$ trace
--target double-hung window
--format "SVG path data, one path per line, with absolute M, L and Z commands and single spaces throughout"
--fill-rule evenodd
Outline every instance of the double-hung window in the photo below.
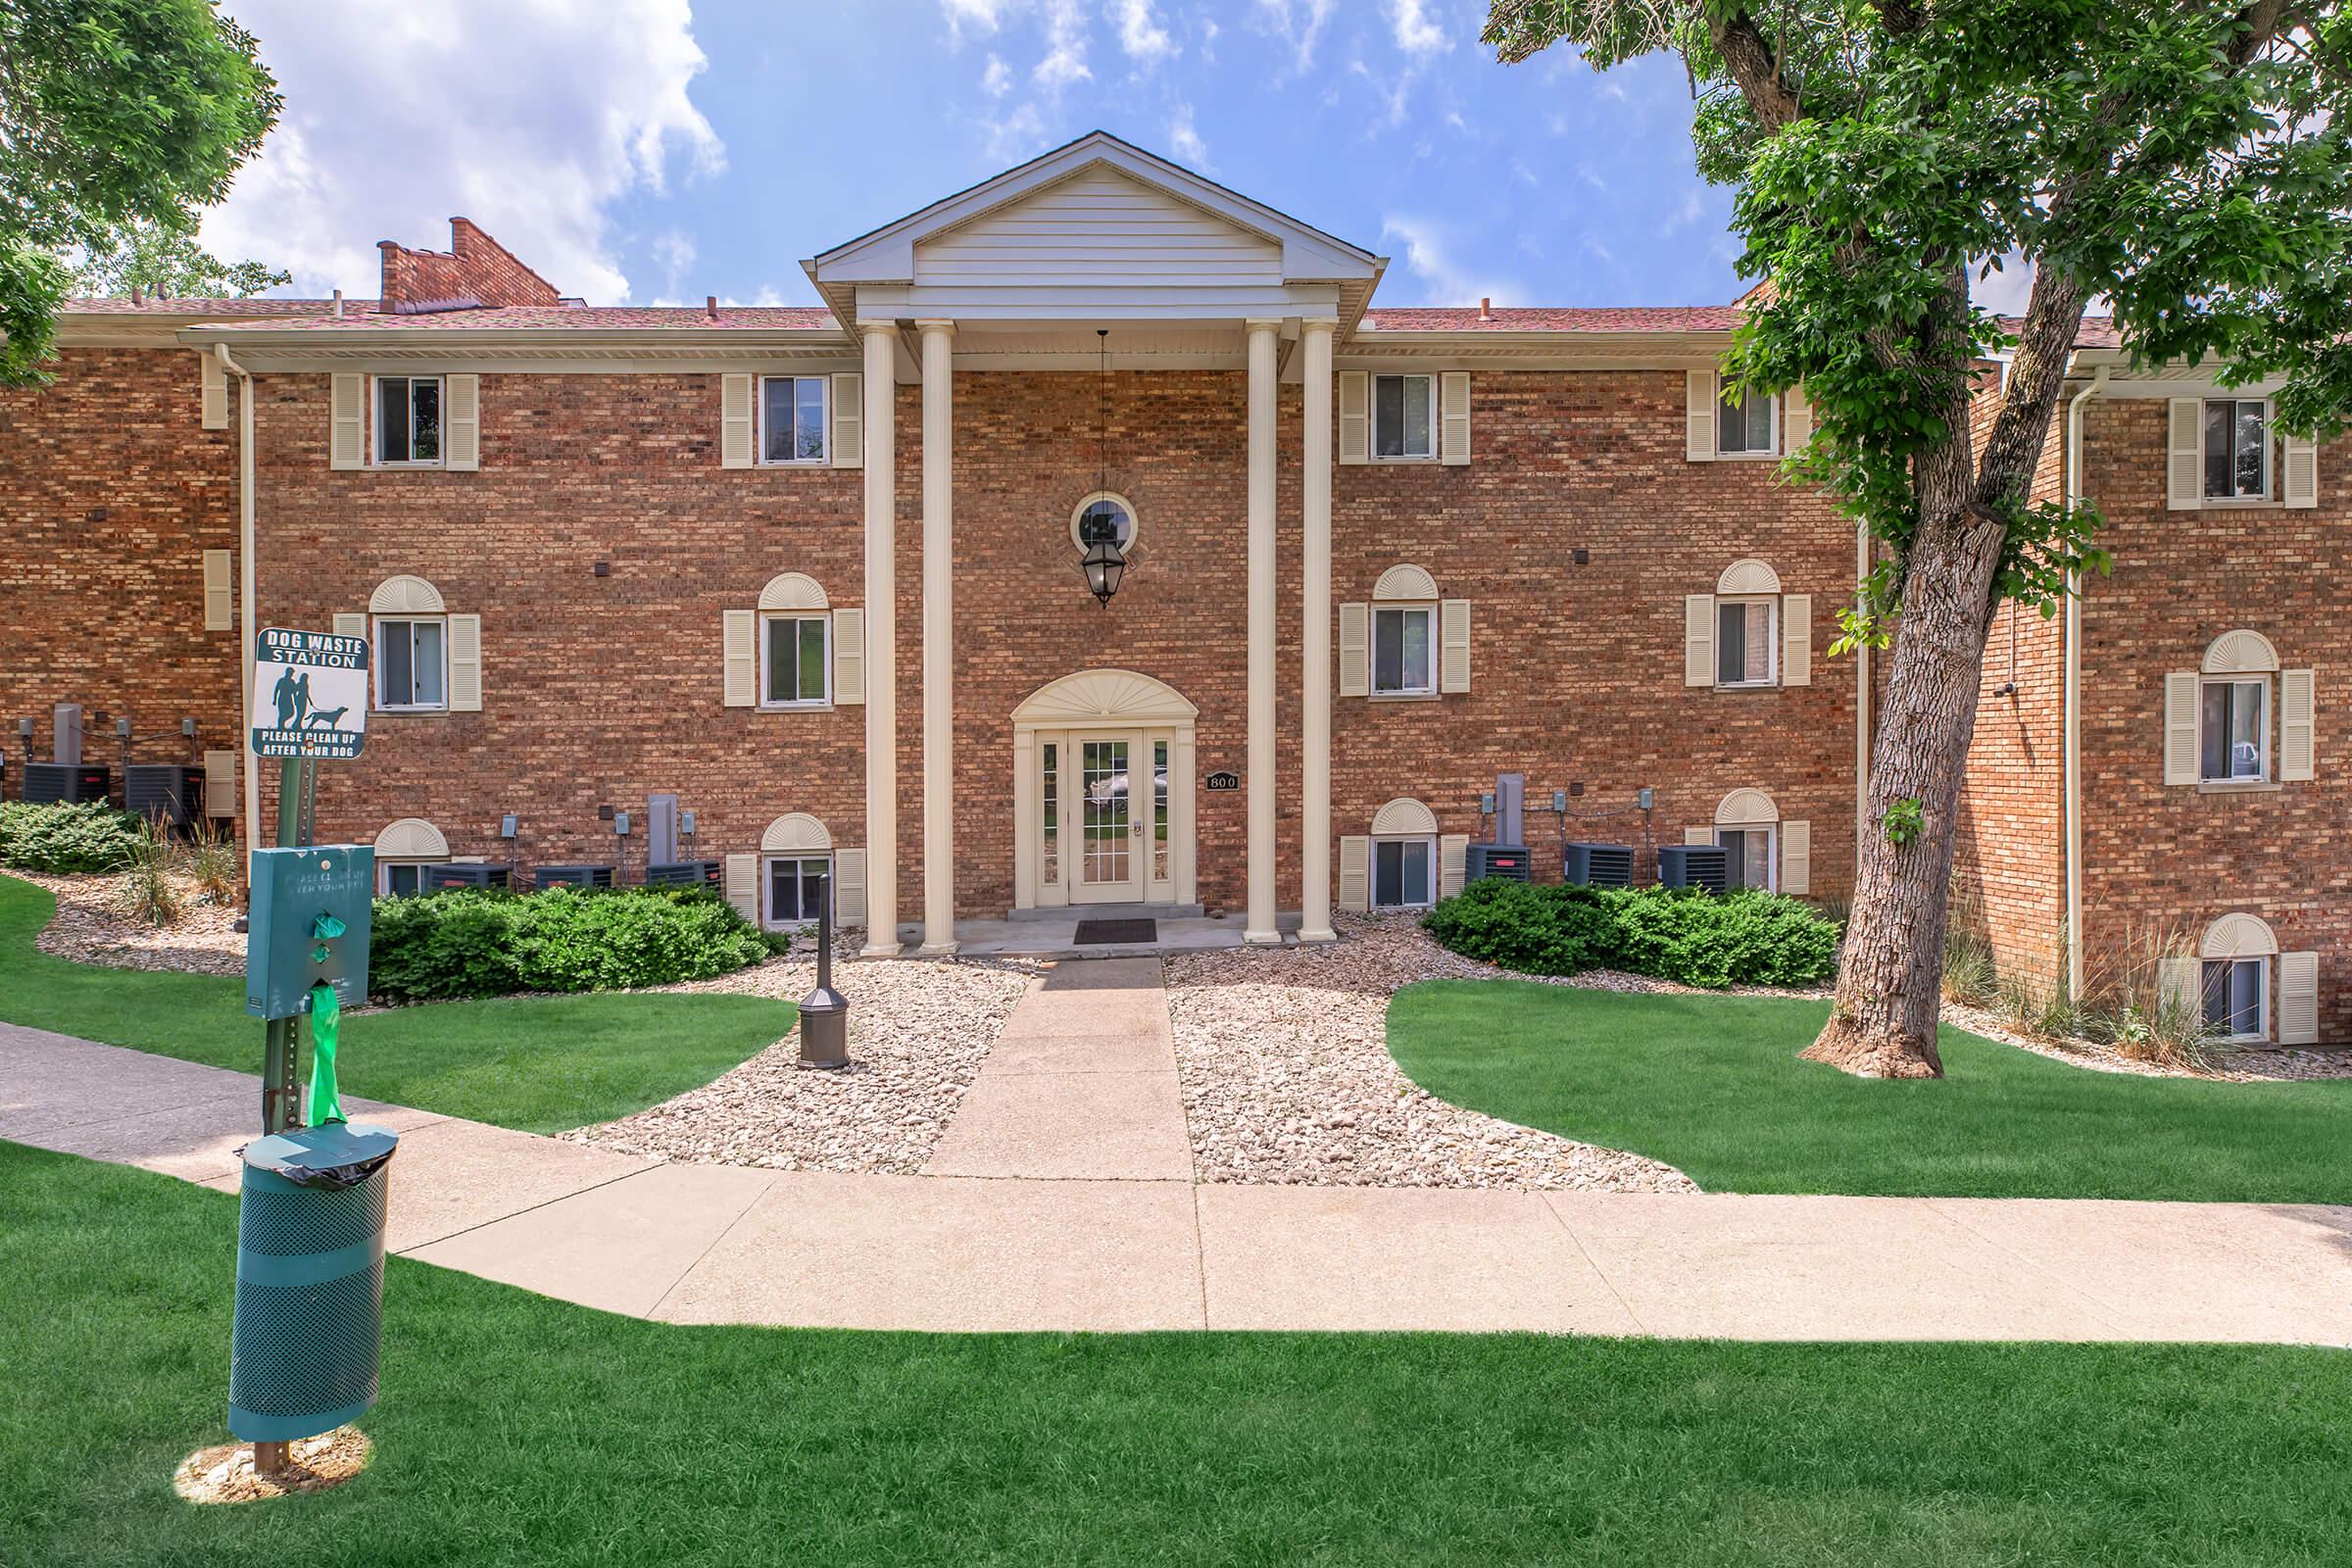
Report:
M 1426 907 L 1434 903 L 1435 841 L 1426 837 L 1377 840 L 1372 843 L 1372 906 L 1383 908 Z
M 2265 500 L 2270 496 L 2270 444 L 2268 426 L 2269 407 L 2267 401 L 2216 399 L 2204 403 L 2204 496 L 2211 500 Z
M 1429 460 L 1436 455 L 1433 431 L 1435 426 L 1436 376 L 1428 374 L 1377 374 L 1372 377 L 1371 417 L 1371 455 L 1377 460 Z
M 379 617 L 375 623 L 376 707 L 391 710 L 439 710 L 448 708 L 446 628 L 444 619 Z
M 2200 778 L 2206 782 L 2227 783 L 2265 782 L 2269 776 L 2268 715 L 2269 682 L 2267 678 L 2205 679 L 2200 688 Z
M 1716 683 L 1718 687 L 1750 687 L 1775 685 L 1778 675 L 1776 659 L 1778 600 L 1770 596 L 1750 598 L 1719 598 L 1716 602 Z
M 828 380 L 823 376 L 771 376 L 760 379 L 760 461 L 764 464 L 821 464 L 828 461 L 826 405 Z
M 1777 421 L 1778 398 L 1751 391 L 1742 397 L 1734 387 L 1725 384 L 1719 392 L 1717 415 L 1717 452 L 1727 456 L 1770 456 L 1777 451 Z
M 442 465 L 442 381 L 440 377 L 376 376 L 374 462 L 380 466 Z
M 832 872 L 830 856 L 816 855 L 793 857 L 770 857 L 766 861 L 766 926 L 782 927 L 816 921 L 819 914 L 824 879 Z
M 2202 960 L 2202 1018 L 2208 1030 L 2228 1039 L 2267 1039 L 2269 1034 L 2268 960 L 2265 956 Z
M 771 708 L 823 706 L 829 702 L 829 617 L 824 615 L 795 615 L 775 614 L 762 617 L 761 706 Z
M 1434 606 L 1375 607 L 1372 617 L 1372 691 L 1375 696 L 1425 696 L 1436 692 Z

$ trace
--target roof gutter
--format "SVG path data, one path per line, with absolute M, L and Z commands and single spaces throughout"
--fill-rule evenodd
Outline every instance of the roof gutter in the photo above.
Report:
M 2068 996 L 2080 1001 L 2085 985 L 2084 940 L 2082 930 L 2082 808 L 2081 755 L 2081 699 L 2082 579 L 2079 571 L 2070 571 L 2067 583 L 2063 708 L 2063 810 L 2065 849 L 2065 920 Z M 2089 384 L 2068 402 L 2066 502 L 2070 513 L 2081 504 L 2082 491 L 2082 405 L 2107 387 L 2110 369 L 2101 364 Z
M 260 796 L 258 772 L 246 751 L 253 718 L 250 707 L 254 663 L 256 600 L 254 569 L 256 553 L 255 438 L 253 376 L 231 357 L 226 343 L 215 342 L 211 351 L 225 372 L 239 379 L 239 537 L 237 570 L 239 593 L 238 622 L 242 675 L 239 696 L 242 731 L 236 747 L 241 762 L 247 857 L 260 841 Z M 248 862 L 247 887 L 252 886 Z

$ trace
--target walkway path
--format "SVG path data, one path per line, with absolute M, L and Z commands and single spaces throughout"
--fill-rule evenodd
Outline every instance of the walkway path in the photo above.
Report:
M 389 1245 L 405 1254 L 607 1310 L 665 1320 L 935 1330 L 1357 1329 L 1517 1330 L 1752 1339 L 2236 1340 L 2352 1345 L 2352 1209 L 2321 1206 L 1597 1194 L 1194 1185 L 1155 963 L 1065 963 L 1032 985 L 923 1176 L 844 1175 L 666 1164 L 399 1107 L 349 1102 L 355 1115 L 402 1129 Z M 259 1103 L 254 1077 L 0 1024 L 0 1138 L 133 1164 L 231 1192 Z

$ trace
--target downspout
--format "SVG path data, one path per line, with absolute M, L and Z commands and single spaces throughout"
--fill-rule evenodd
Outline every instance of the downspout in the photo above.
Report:
M 2063 710 L 2063 803 L 2065 869 L 2065 915 L 2069 997 L 2081 1000 L 2085 984 L 2084 943 L 2082 929 L 2082 840 L 2081 771 L 2081 580 L 2079 571 L 2070 571 L 2067 583 L 2065 630 Z M 2082 503 L 2082 406 L 2106 387 L 2109 371 L 2104 365 L 2097 369 L 2091 382 L 2068 402 L 2066 502 L 2070 513 Z
M 259 778 L 254 760 L 247 752 L 253 717 L 250 708 L 254 659 L 256 600 L 253 570 L 256 553 L 254 442 L 255 428 L 252 375 L 232 359 L 225 343 L 216 343 L 212 350 L 224 372 L 238 377 L 239 442 L 239 538 L 237 571 L 240 598 L 239 626 L 241 682 L 238 703 L 242 721 L 236 747 L 241 757 L 246 847 L 249 855 L 260 844 L 261 812 Z

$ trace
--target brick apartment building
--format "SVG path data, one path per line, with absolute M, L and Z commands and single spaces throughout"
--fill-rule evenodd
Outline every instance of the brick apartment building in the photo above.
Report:
M 31 756 L 50 757 L 52 707 L 80 704 L 99 757 L 116 716 L 145 737 L 196 718 L 210 811 L 258 824 L 274 781 L 237 772 L 247 626 L 336 626 L 373 640 L 368 754 L 321 782 L 320 835 L 376 844 L 387 892 L 413 887 L 419 865 L 720 860 L 729 897 L 772 925 L 800 918 L 808 873 L 827 869 L 873 954 L 953 947 L 956 922 L 1076 906 L 1237 912 L 1250 941 L 1329 938 L 1333 909 L 1428 903 L 1461 882 L 1470 844 L 1497 833 L 1479 797 L 1524 787 L 1523 836 L 1552 878 L 1567 840 L 1633 845 L 1645 877 L 1660 844 L 1724 843 L 1735 880 L 1836 901 L 1851 886 L 1870 664 L 1823 656 L 1861 561 L 1853 525 L 1776 466 L 1809 427 L 1801 398 L 1724 402 L 1715 369 L 1740 309 L 1377 309 L 1383 259 L 1098 132 L 805 263 L 821 307 L 593 308 L 567 299 L 464 219 L 446 255 L 386 243 L 377 301 L 76 301 L 64 319 L 54 387 L 0 393 L 0 490 L 12 559 L 0 590 L 0 717 L 32 716 Z M 2269 1038 L 2352 1035 L 2352 936 L 2336 906 L 2343 796 L 2311 715 L 2331 685 L 2320 464 L 2266 432 L 2255 392 L 2219 424 L 2229 496 L 2205 495 L 2203 383 L 2131 380 L 2127 356 L 2084 349 L 2080 442 L 2051 458 L 2107 507 L 2120 564 L 2066 624 L 2021 623 L 2014 683 L 1999 628 L 1969 793 L 1965 877 L 2006 962 L 2064 962 L 2069 935 L 2102 953 L 2146 919 L 2197 926 L 2223 1006 L 2246 996 Z M 1114 541 L 1124 574 L 1099 604 L 1080 563 L 1098 537 Z

